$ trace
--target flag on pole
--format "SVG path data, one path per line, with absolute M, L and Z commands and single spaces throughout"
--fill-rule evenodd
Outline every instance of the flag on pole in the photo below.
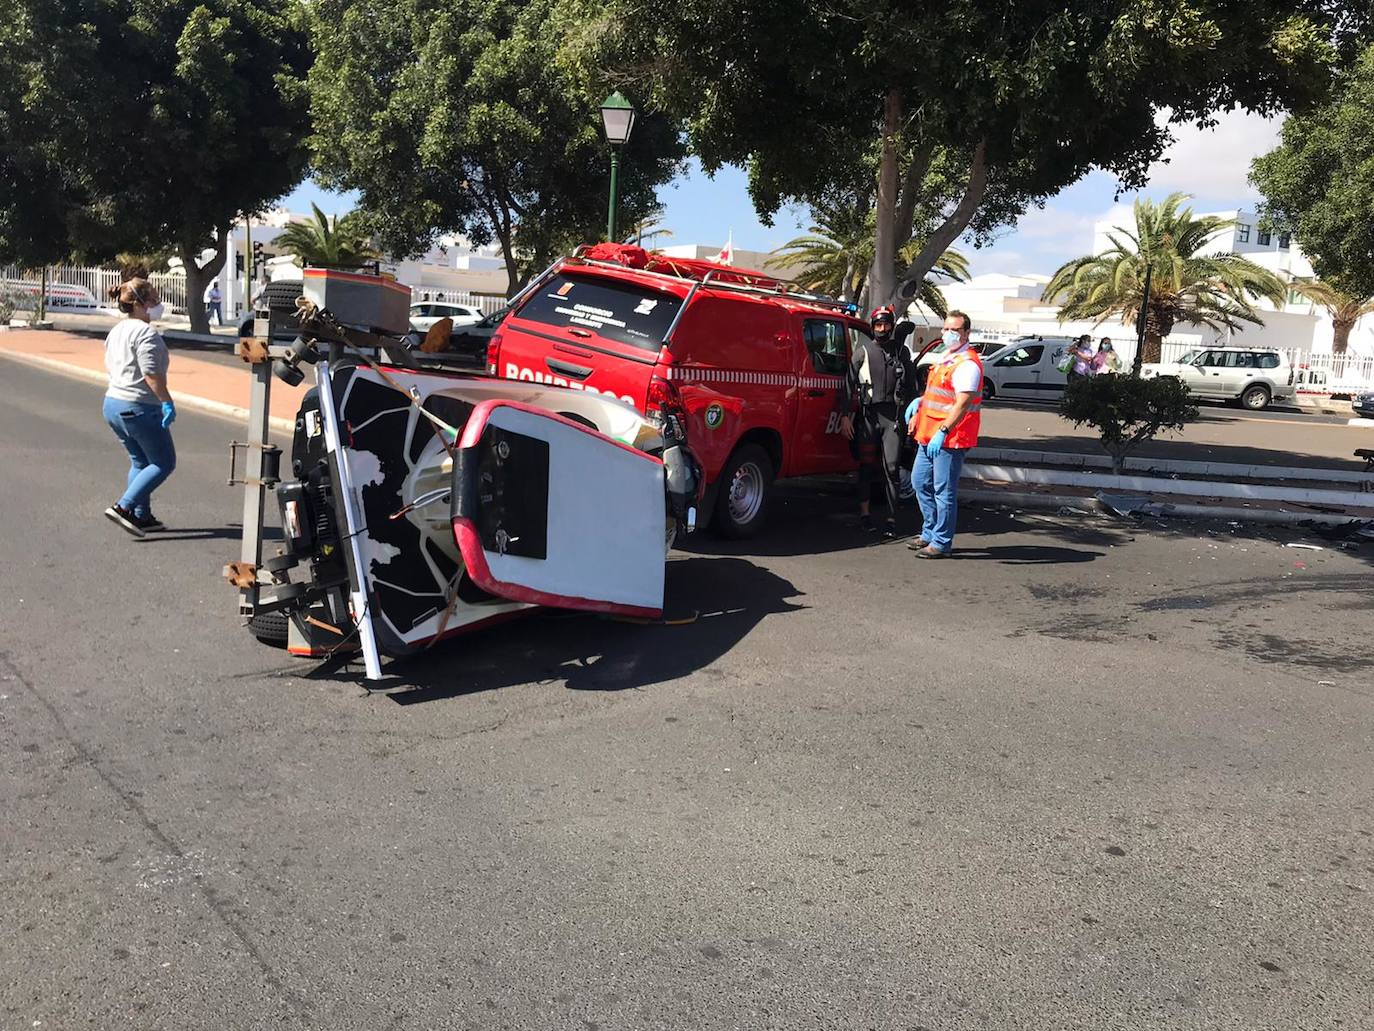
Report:
M 715 263 L 725 265 L 733 265 L 734 256 L 733 251 L 733 230 L 731 229 L 726 244 L 714 259 Z

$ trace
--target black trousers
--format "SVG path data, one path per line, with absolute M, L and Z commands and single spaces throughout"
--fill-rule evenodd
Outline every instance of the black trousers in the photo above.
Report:
M 895 519 L 898 510 L 899 464 L 902 439 L 906 427 L 900 423 L 897 405 L 893 402 L 878 402 L 865 405 L 856 422 L 855 435 L 859 465 L 857 480 L 857 494 L 860 502 L 870 501 L 875 478 L 881 478 L 890 514 Z

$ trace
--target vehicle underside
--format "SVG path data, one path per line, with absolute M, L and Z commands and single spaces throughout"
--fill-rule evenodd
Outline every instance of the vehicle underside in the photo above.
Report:
M 239 349 L 253 373 L 249 440 L 231 444 L 231 468 L 243 454 L 245 471 L 229 478 L 245 488 L 241 558 L 225 571 L 240 593 L 240 613 L 260 638 L 286 644 L 293 654 L 321 659 L 339 652 L 361 652 L 370 679 L 381 677 L 381 656 L 401 656 L 539 605 L 653 617 L 663 610 L 664 559 L 676 536 L 693 528 L 701 474 L 675 418 L 657 424 L 617 400 L 554 386 L 490 378 L 403 344 L 403 337 L 373 332 L 371 311 L 349 311 L 351 325 L 308 295 L 295 311 L 265 311 Z M 289 465 L 270 439 L 267 411 L 273 377 L 298 384 L 312 365 L 316 380 L 296 416 Z M 281 542 L 268 554 L 267 492 L 280 518 Z

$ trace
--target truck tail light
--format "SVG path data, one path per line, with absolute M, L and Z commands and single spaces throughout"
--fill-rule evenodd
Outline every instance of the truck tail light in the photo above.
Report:
M 645 407 L 645 415 L 652 421 L 662 427 L 670 417 L 675 418 L 681 431 L 686 432 L 686 411 L 679 391 L 675 384 L 662 376 L 652 376 L 648 388 Z
M 486 370 L 489 375 L 494 376 L 498 374 L 500 348 L 502 339 L 502 333 L 498 331 L 493 334 L 488 343 L 486 350 Z

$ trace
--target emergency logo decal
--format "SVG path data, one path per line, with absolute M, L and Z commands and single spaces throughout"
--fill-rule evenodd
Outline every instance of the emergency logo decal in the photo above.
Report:
M 712 403 L 706 409 L 704 415 L 704 421 L 707 429 L 714 430 L 720 427 L 724 418 L 724 411 L 722 405 L 718 403 Z

